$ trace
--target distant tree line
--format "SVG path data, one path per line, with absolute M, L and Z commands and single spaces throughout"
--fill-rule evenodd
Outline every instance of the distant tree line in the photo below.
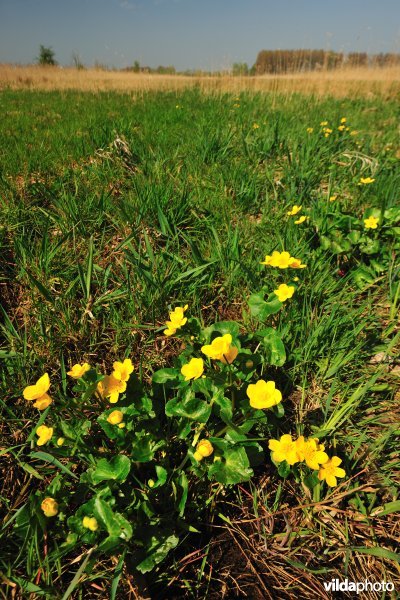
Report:
M 367 66 L 376 67 L 384 67 L 400 64 L 400 55 L 392 53 L 382 53 L 374 55 L 369 55 L 364 52 L 353 52 L 346 54 L 338 52 L 321 50 L 302 50 L 261 50 L 258 54 L 255 64 L 251 71 L 257 74 L 299 72 L 319 70 L 327 70 L 334 69 L 345 66 L 352 67 Z
M 234 62 L 230 73 L 236 76 L 247 76 L 269 74 L 277 74 L 336 69 L 342 67 L 386 67 L 400 64 L 400 54 L 392 53 L 383 53 L 370 55 L 365 52 L 353 52 L 346 54 L 339 52 L 320 50 L 309 50 L 300 49 L 296 50 L 262 50 L 258 53 L 256 61 L 251 68 L 246 62 Z M 155 68 L 140 65 L 139 61 L 135 60 L 132 65 L 120 70 L 137 73 L 162 74 L 170 75 L 177 74 L 192 76 L 221 76 L 229 74 L 225 71 L 215 72 L 200 70 L 188 70 L 178 72 L 173 65 L 167 66 L 160 65 Z M 56 66 L 55 53 L 52 48 L 40 45 L 39 52 L 37 59 L 38 64 L 48 66 Z M 86 69 L 77 52 L 72 52 L 72 61 L 76 69 Z M 110 70 L 108 66 L 96 61 L 94 67 L 103 70 Z

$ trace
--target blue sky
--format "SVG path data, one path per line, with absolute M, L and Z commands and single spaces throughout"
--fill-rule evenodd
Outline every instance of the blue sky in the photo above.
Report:
M 246 62 L 252 66 L 260 49 L 323 48 L 341 51 L 400 52 L 400 0 L 0 0 L 0 62 L 32 63 L 38 54 L 40 44 L 52 47 L 60 64 L 71 65 L 73 52 L 78 53 L 82 61 L 89 66 L 96 61 L 117 67 L 131 66 L 134 60 L 152 67 L 171 64 L 180 70 L 195 68 L 214 70 L 228 67 L 234 62 Z

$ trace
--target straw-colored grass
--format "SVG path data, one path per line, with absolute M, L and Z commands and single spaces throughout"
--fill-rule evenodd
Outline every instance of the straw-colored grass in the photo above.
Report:
M 400 66 L 381 68 L 358 68 L 279 75 L 269 75 L 250 77 L 234 77 L 229 75 L 215 76 L 194 76 L 149 74 L 93 69 L 78 70 L 71 68 L 31 66 L 18 66 L 3 64 L 0 68 L 0 88 L 23 89 L 58 90 L 106 91 L 110 90 L 126 92 L 144 92 L 154 90 L 162 90 L 177 91 L 195 86 L 206 92 L 214 92 L 267 91 L 279 93 L 307 93 L 322 96 L 329 94 L 340 97 L 350 95 L 373 95 L 380 94 L 391 96 L 400 93 Z

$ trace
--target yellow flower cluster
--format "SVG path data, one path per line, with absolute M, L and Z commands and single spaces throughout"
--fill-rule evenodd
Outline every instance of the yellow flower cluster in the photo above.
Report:
M 378 225 L 379 220 L 380 219 L 373 216 L 371 216 L 366 219 L 364 219 L 364 224 L 366 229 L 376 229 Z
M 189 362 L 182 366 L 181 371 L 182 375 L 184 375 L 186 381 L 193 379 L 198 379 L 203 374 L 204 368 L 204 362 L 202 358 L 192 358 Z
M 196 451 L 194 453 L 194 458 L 198 461 L 200 462 L 204 458 L 208 457 L 213 453 L 214 449 L 210 441 L 206 439 L 203 439 L 198 443 L 196 447 Z
M 91 366 L 86 362 L 82 364 L 76 364 L 72 366 L 71 370 L 66 373 L 71 377 L 75 379 L 79 379 L 82 378 L 85 373 L 90 370 Z
M 115 410 L 111 412 L 107 418 L 107 422 L 113 425 L 117 425 L 121 429 L 125 427 L 125 423 L 123 421 L 123 415 L 122 411 L 118 410 Z
M 359 182 L 358 185 L 367 185 L 372 184 L 375 180 L 374 178 L 368 177 L 365 178 L 361 177 Z
M 171 336 L 175 334 L 177 330 L 186 324 L 187 318 L 183 316 L 185 312 L 188 308 L 188 304 L 183 307 L 176 307 L 173 311 L 169 313 L 170 320 L 166 321 L 167 329 L 164 330 L 164 334 L 167 336 Z
M 205 355 L 214 360 L 219 360 L 225 364 L 230 364 L 234 361 L 238 354 L 238 348 L 232 345 L 232 338 L 231 334 L 226 334 L 222 336 L 215 338 L 210 345 L 206 345 L 202 346 L 201 350 Z
M 58 514 L 58 504 L 56 500 L 50 497 L 45 497 L 41 504 L 41 508 L 43 512 L 46 517 L 52 517 Z
M 37 428 L 36 433 L 39 437 L 37 441 L 37 445 L 40 446 L 45 445 L 52 438 L 54 430 L 52 427 L 47 427 L 45 424 L 41 425 Z
M 250 406 L 256 409 L 264 409 L 269 408 L 280 403 L 282 399 L 282 394 L 275 386 L 275 382 L 271 381 L 266 381 L 262 379 L 259 379 L 256 384 L 249 384 L 246 390 L 246 393 L 250 400 Z
M 306 264 L 302 264 L 301 259 L 298 259 L 291 256 L 289 252 L 285 251 L 281 252 L 273 251 L 272 255 L 266 255 L 265 260 L 260 263 L 269 266 L 276 267 L 281 269 L 292 268 L 298 269 L 302 268 L 306 268 Z
M 288 217 L 289 216 L 294 216 L 298 214 L 301 211 L 302 205 L 294 205 L 291 210 L 287 212 Z M 304 222 L 308 219 L 308 216 L 303 215 L 293 222 L 296 224 L 300 224 Z
M 97 388 L 97 392 L 103 399 L 108 398 L 111 403 L 117 403 L 120 394 L 126 391 L 127 383 L 134 368 L 130 359 L 126 359 L 122 362 L 117 361 L 113 363 L 113 370 L 111 375 L 106 375 L 103 380 L 98 383 Z
M 98 527 L 98 523 L 95 517 L 84 516 L 82 522 L 82 526 L 94 532 L 97 531 Z
M 314 470 L 318 470 L 318 479 L 325 480 L 330 487 L 335 487 L 337 484 L 337 478 L 345 477 L 346 473 L 343 469 L 338 467 L 342 462 L 339 457 L 335 456 L 329 458 L 325 451 L 324 445 L 319 443 L 318 439 L 314 438 L 305 439 L 304 436 L 300 436 L 297 440 L 293 440 L 291 434 L 283 434 L 279 440 L 273 439 L 269 440 L 269 448 L 272 452 L 272 459 L 276 462 L 286 461 L 290 466 L 304 461 L 308 467 Z
M 39 410 L 43 410 L 47 408 L 53 401 L 51 397 L 47 393 L 50 387 L 50 379 L 48 373 L 45 373 L 42 377 L 37 380 L 37 382 L 33 385 L 28 386 L 24 389 L 23 394 L 24 398 L 29 401 L 35 401 L 33 405 L 35 407 Z

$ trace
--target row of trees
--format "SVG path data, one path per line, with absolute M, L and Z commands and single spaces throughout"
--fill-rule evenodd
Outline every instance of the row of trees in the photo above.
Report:
M 359 53 L 355 52 L 347 54 L 322 50 L 261 50 L 258 54 L 255 64 L 250 68 L 247 63 L 243 62 L 234 63 L 232 67 L 232 75 L 237 76 L 243 76 L 285 73 L 335 69 L 344 66 L 356 67 L 365 66 L 380 67 L 400 65 L 400 54 L 388 53 L 382 53 L 374 55 L 369 55 L 364 52 Z M 133 65 L 122 70 L 131 72 L 142 73 L 174 74 L 177 72 L 174 66 L 159 66 L 155 68 L 143 66 L 136 60 Z M 40 65 L 57 66 L 54 52 L 51 47 L 41 45 L 37 60 Z M 72 58 L 75 67 L 82 70 L 84 66 L 78 54 L 74 52 Z M 198 71 L 186 71 L 182 74 L 192 75 L 197 74 L 213 74 L 208 72 Z M 94 65 L 106 69 L 106 65 Z
M 392 53 L 382 53 L 374 55 L 369 55 L 364 52 L 354 52 L 346 54 L 331 51 L 319 50 L 302 50 L 263 50 L 259 52 L 253 69 L 254 74 L 281 73 L 334 69 L 345 66 L 354 67 L 367 66 L 376 67 L 382 67 L 396 65 L 400 64 L 400 55 Z

